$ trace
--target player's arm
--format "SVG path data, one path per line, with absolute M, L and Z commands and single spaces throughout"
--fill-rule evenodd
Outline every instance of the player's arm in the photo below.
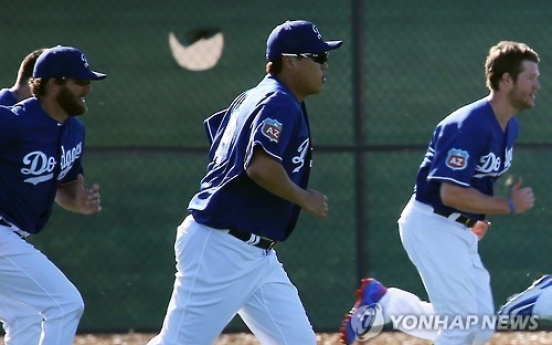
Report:
M 473 188 L 469 188 L 461 187 L 451 183 L 442 182 L 440 189 L 440 196 L 444 205 L 458 209 L 465 212 L 481 214 L 506 214 L 511 213 L 510 205 L 507 198 L 486 195 Z M 526 211 L 533 207 L 534 203 L 534 196 L 531 187 L 521 187 L 522 180 L 521 179 L 511 188 L 509 197 L 515 213 L 521 213 Z
M 246 170 L 247 175 L 257 184 L 274 195 L 296 204 L 307 211 L 323 219 L 327 218 L 328 209 L 326 196 L 312 189 L 304 190 L 291 181 L 282 165 L 268 154 L 260 147 L 256 146 L 250 163 Z
M 91 188 L 85 189 L 84 186 L 84 177 L 82 174 L 78 174 L 77 180 L 71 182 L 63 185 L 59 185 L 56 192 L 55 200 L 57 204 L 66 210 L 87 215 L 93 214 L 97 212 L 101 211 L 99 184 L 93 184 Z

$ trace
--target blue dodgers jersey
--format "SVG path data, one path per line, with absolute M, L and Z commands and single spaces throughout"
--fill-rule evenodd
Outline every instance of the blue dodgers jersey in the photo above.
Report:
M 252 233 L 279 241 L 285 240 L 293 230 L 299 215 L 300 207 L 270 193 L 251 180 L 245 171 L 250 163 L 254 147 L 259 146 L 282 165 L 292 181 L 303 189 L 307 187 L 311 164 L 311 151 L 310 134 L 306 110 L 304 104 L 299 102 L 286 87 L 273 76 L 267 75 L 256 87 L 247 91 L 236 98 L 229 108 L 208 118 L 205 123 L 209 139 L 212 143 L 209 154 L 210 162 L 205 176 L 202 180 L 200 190 L 189 203 L 189 209 L 196 221 L 214 228 L 223 229 L 235 229 Z
M 11 107 L 0 106 L 0 216 L 25 231 L 32 233 L 36 233 L 42 230 L 50 216 L 58 184 L 64 184 L 76 180 L 78 175 L 82 170 L 82 159 L 85 133 L 83 124 L 74 117 L 70 117 L 63 123 L 57 122 L 42 110 L 39 101 L 35 98 L 30 98 Z
M 509 120 L 505 132 L 501 128 L 488 100 L 484 98 L 461 108 L 451 114 L 438 124 L 435 130 L 418 173 L 415 189 L 416 199 L 435 208 L 455 212 L 461 211 L 443 205 L 440 198 L 440 182 L 447 182 L 463 187 L 476 189 L 484 194 L 492 196 L 495 181 L 508 170 L 512 163 L 514 143 L 518 136 L 519 128 L 518 120 L 514 117 Z M 461 212 L 471 217 L 478 219 L 484 219 L 485 215 Z
M 0 90 L 0 105 L 9 106 L 13 105 L 17 103 L 17 100 L 12 92 L 7 88 L 4 88 Z

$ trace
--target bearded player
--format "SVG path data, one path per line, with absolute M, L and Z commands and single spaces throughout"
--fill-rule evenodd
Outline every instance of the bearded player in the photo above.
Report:
M 84 307 L 80 293 L 62 272 L 44 255 L 24 239 L 41 231 L 50 217 L 54 201 L 67 210 L 87 215 L 101 211 L 99 189 L 97 184 L 85 190 L 82 162 L 84 143 L 84 125 L 75 117 L 88 111 L 83 99 L 91 92 L 90 81 L 106 78 L 104 74 L 93 72 L 84 54 L 73 47 L 57 46 L 43 52 L 35 63 L 30 88 L 34 96 L 11 107 L 0 107 L 0 295 L 3 300 L 11 300 L 11 304 L 4 304 L 4 308 L 14 305 L 18 308 L 34 311 L 38 325 L 32 326 L 41 328 L 40 345 L 71 345 Z M 33 344 L 36 340 L 11 336 L 9 340 L 12 344 Z M 3 315 L 11 311 L 4 309 Z M 12 312 L 19 313 L 20 309 Z

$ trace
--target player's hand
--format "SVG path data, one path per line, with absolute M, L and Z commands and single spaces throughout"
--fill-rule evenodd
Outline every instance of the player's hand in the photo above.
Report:
M 313 189 L 309 189 L 305 192 L 307 192 L 306 202 L 303 208 L 308 212 L 314 215 L 323 220 L 326 220 L 328 215 L 328 200 L 327 196 Z
M 490 222 L 486 220 L 481 220 L 483 221 L 477 221 L 477 223 L 471 229 L 472 232 L 477 236 L 479 241 L 481 241 L 485 235 L 488 229 L 491 225 L 491 222 Z
M 95 183 L 89 188 L 87 189 L 84 188 L 84 177 L 81 175 L 79 175 L 78 180 L 79 190 L 82 191 L 78 197 L 78 201 L 79 207 L 81 213 L 86 215 L 90 215 L 101 211 L 101 198 L 99 190 L 100 188 L 99 184 Z
M 525 212 L 530 209 L 534 206 L 534 196 L 533 191 L 531 187 L 521 187 L 522 183 L 522 178 L 519 178 L 517 182 L 510 190 L 510 197 L 513 203 L 516 214 Z

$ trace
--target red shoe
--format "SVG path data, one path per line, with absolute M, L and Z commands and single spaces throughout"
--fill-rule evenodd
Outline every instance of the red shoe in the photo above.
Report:
M 372 278 L 363 278 L 360 288 L 356 291 L 357 300 L 343 321 L 340 331 L 340 341 L 342 344 L 351 345 L 357 340 L 362 340 L 362 336 L 368 332 L 373 324 L 373 320 L 367 320 L 372 322 L 367 322 L 366 318 L 374 315 L 374 313 L 366 313 L 367 308 L 378 303 L 387 291 L 387 288 L 378 281 Z M 352 322 L 353 319 L 363 321 L 361 322 L 355 322 L 354 328 Z M 367 324 L 367 327 L 362 326 Z M 361 315 L 356 315 L 360 313 Z

